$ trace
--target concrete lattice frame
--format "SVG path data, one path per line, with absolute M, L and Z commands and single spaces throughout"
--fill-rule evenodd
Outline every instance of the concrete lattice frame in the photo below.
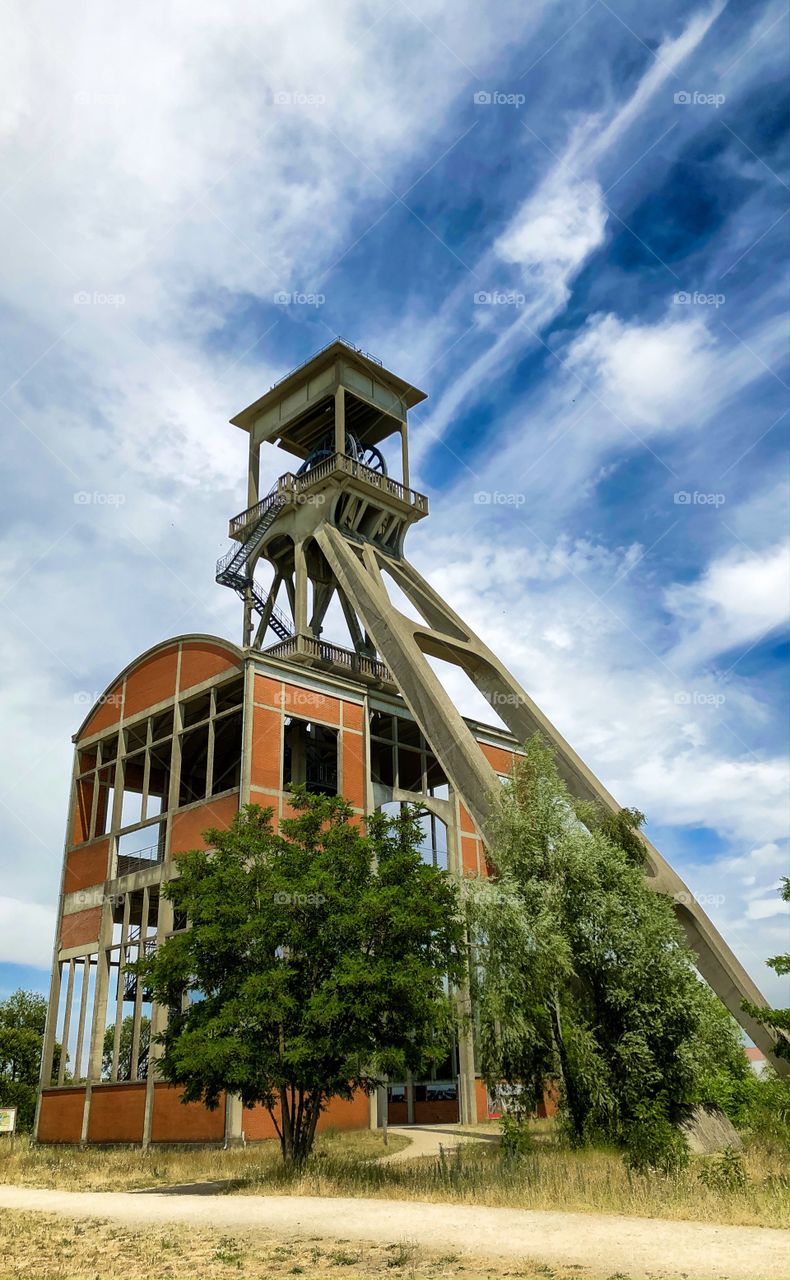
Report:
M 340 530 L 324 522 L 314 534 L 344 594 L 357 611 L 383 660 L 388 664 L 405 701 L 451 781 L 485 838 L 498 785 L 495 773 L 481 753 L 471 733 L 427 661 L 426 655 L 449 661 L 462 668 L 501 717 L 513 735 L 523 743 L 537 731 L 553 746 L 559 768 L 572 793 L 616 813 L 621 807 L 492 652 L 405 559 L 391 557 L 378 548 L 351 543 Z M 774 1054 L 775 1038 L 769 1030 L 743 1011 L 742 1000 L 761 1005 L 768 1003 L 681 878 L 645 836 L 646 874 L 650 887 L 670 897 L 686 937 L 697 958 L 697 968 L 738 1022 L 784 1076 L 789 1064 Z M 421 624 L 406 616 L 392 604 L 382 574 L 383 567 L 426 621 Z

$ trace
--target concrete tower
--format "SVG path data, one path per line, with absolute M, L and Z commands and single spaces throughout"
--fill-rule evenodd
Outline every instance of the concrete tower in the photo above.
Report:
M 217 565 L 217 578 L 245 601 L 242 645 L 199 633 L 166 639 L 128 663 L 110 683 L 74 736 L 74 758 L 36 1132 L 44 1142 L 166 1142 L 254 1140 L 274 1136 L 264 1108 L 243 1111 L 232 1096 L 213 1114 L 198 1104 L 185 1105 L 157 1073 L 158 1045 L 147 1043 L 169 1016 L 125 967 L 189 923 L 176 917 L 161 888 L 178 873 L 178 854 L 201 845 L 206 829 L 227 827 L 241 807 L 250 802 L 273 808 L 275 822 L 289 814 L 289 786 L 344 795 L 361 819 L 373 810 L 415 801 L 422 812 L 423 857 L 459 876 L 483 874 L 492 796 L 536 729 L 552 744 L 571 791 L 617 812 L 618 805 L 493 654 L 406 560 L 403 544 L 410 525 L 428 515 L 428 499 L 410 488 L 407 413 L 425 394 L 339 339 L 298 368 L 232 421 L 249 435 L 248 508 L 230 521 L 231 550 Z M 471 1032 L 465 1032 L 428 1079 L 391 1082 L 388 1097 L 334 1100 L 320 1124 L 351 1128 L 380 1123 L 385 1104 L 391 1122 L 473 1121 L 487 1106 Z M 759 992 L 676 873 L 646 840 L 646 873 L 651 887 L 670 896 L 705 978 L 780 1072 L 770 1035 L 741 1012 L 741 998 L 763 1003 Z M 427 658 L 457 663 L 503 719 L 510 732 L 463 717 L 450 701 Z M 259 462 L 262 445 L 278 446 L 295 459 L 267 496 L 260 498 Z M 333 617 L 351 638 L 344 647 L 324 638 L 324 624 Z M 417 621 L 393 602 L 393 587 L 409 601 Z M 254 570 L 267 564 L 270 584 L 261 587 Z M 399 476 L 389 474 L 386 458 L 395 455 Z
M 231 521 L 231 534 L 239 543 L 217 567 L 217 581 L 234 586 L 245 599 L 245 642 L 251 641 L 253 615 L 260 618 L 253 642 L 260 646 L 269 627 L 281 638 L 269 652 L 309 663 L 333 656 L 321 638 L 323 621 L 332 596 L 338 596 L 354 645 L 353 669 L 361 676 L 376 678 L 376 659 L 384 663 L 441 766 L 485 838 L 497 778 L 466 723 L 449 698 L 425 656 L 440 658 L 459 666 L 492 705 L 520 745 L 538 730 L 553 745 L 561 772 L 573 793 L 617 812 L 619 805 L 495 656 L 404 557 L 404 539 L 410 525 L 429 514 L 427 498 L 409 488 L 407 411 L 424 399 L 426 394 L 383 368 L 377 360 L 337 340 L 290 374 L 231 421 L 249 433 L 248 509 Z M 759 1047 L 771 1054 L 774 1037 L 741 1010 L 742 999 L 765 1004 L 753 982 L 678 875 L 646 838 L 646 874 L 652 888 L 669 896 L 704 977 Z M 258 499 L 260 446 L 273 443 L 301 460 L 296 472 L 283 475 L 267 498 Z M 400 436 L 401 480 L 390 478 L 379 445 L 393 435 Z M 416 622 L 394 606 L 387 588 L 387 577 L 399 587 L 424 621 Z M 262 557 L 275 567 L 270 593 L 263 595 L 252 580 L 256 563 Z M 276 607 L 277 593 L 284 585 L 294 621 L 292 630 Z

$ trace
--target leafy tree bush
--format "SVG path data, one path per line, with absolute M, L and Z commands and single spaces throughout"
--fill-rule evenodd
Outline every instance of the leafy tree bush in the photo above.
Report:
M 503 1113 L 500 1122 L 501 1133 L 500 1146 L 500 1151 L 505 1158 L 519 1158 L 532 1149 L 532 1137 L 526 1119 L 520 1116 Z
M 743 1001 L 743 1009 L 753 1017 L 771 1030 L 777 1033 L 777 1038 L 775 1052 L 777 1057 L 790 1059 L 790 1008 L 778 1010 L 756 1005 L 748 1001 Z M 785 976 L 790 974 L 790 952 L 770 958 L 767 962 L 779 975 Z M 790 902 L 790 878 L 782 878 L 781 897 L 786 902 Z
M 748 1178 L 742 1155 L 732 1147 L 728 1147 L 721 1155 L 705 1161 L 699 1169 L 699 1177 L 705 1186 L 719 1193 L 732 1193 L 745 1190 L 748 1184 Z
M 377 1087 L 387 1069 L 418 1071 L 445 1056 L 452 1011 L 445 983 L 459 984 L 465 972 L 465 942 L 456 884 L 446 873 L 424 864 L 420 854 L 421 831 L 412 809 L 395 818 L 373 814 L 364 834 L 350 805 L 340 797 L 315 795 L 296 787 L 290 800 L 297 814 L 273 829 L 271 811 L 248 805 L 227 830 L 208 830 L 203 837 L 212 848 L 179 856 L 180 875 L 163 889 L 178 911 L 186 913 L 191 927 L 168 938 L 155 954 L 129 967 L 142 976 L 158 1002 L 172 1011 L 160 1042 L 165 1050 L 159 1069 L 166 1080 L 183 1087 L 183 1097 L 215 1107 L 225 1089 L 240 1096 L 245 1106 L 263 1103 L 277 1128 L 285 1161 L 299 1163 L 310 1153 L 319 1115 L 330 1099 Z M 190 1000 L 181 1011 L 183 992 Z
M 685 1143 L 676 1126 L 691 1104 L 704 1100 L 713 1079 L 732 1070 L 737 1077 L 748 1069 L 735 1024 L 699 978 L 668 899 L 647 887 L 636 845 L 642 814 L 628 810 L 612 821 L 590 805 L 575 805 L 558 773 L 551 749 L 536 735 L 502 792 L 491 853 L 492 878 L 468 887 L 471 937 L 474 945 L 473 992 L 479 1012 L 483 1076 L 493 1088 L 502 1080 L 527 1082 L 539 1099 L 548 1076 L 559 1081 L 562 1119 L 572 1145 L 581 1145 L 596 1136 L 625 1145 L 634 1168 L 658 1167 L 670 1171 L 688 1159 Z
M 122 1020 L 119 1042 L 119 1049 L 117 1075 L 119 1080 L 131 1079 L 134 1020 L 133 1015 L 129 1015 Z M 115 1028 L 114 1024 L 107 1027 L 103 1040 L 102 1075 L 108 1079 L 111 1073 L 114 1045 Z M 140 1020 L 138 1059 L 147 1053 L 150 1039 L 150 1019 L 143 1015 Z
M 47 1003 L 44 997 L 36 993 L 19 989 L 0 1004 L 0 1105 L 6 1107 L 17 1106 L 17 1127 L 22 1130 L 31 1130 L 34 1120 L 47 1008 Z M 61 1053 L 57 1048 L 55 1070 Z

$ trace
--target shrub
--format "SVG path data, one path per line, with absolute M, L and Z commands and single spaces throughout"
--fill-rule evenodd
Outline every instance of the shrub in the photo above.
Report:
M 745 1190 L 748 1184 L 748 1179 L 743 1159 L 740 1153 L 729 1146 L 722 1155 L 706 1162 L 699 1170 L 699 1178 L 706 1187 L 717 1192 L 733 1193 Z
M 628 1168 L 640 1174 L 659 1172 L 667 1176 L 676 1175 L 686 1168 L 689 1162 L 689 1151 L 685 1138 L 678 1128 L 658 1109 L 644 1106 L 636 1119 L 628 1127 L 624 1135 L 626 1151 L 625 1160 Z
M 503 1155 L 510 1158 L 519 1158 L 528 1152 L 532 1145 L 532 1138 L 526 1121 L 519 1117 L 504 1113 L 501 1118 L 501 1135 L 500 1150 Z

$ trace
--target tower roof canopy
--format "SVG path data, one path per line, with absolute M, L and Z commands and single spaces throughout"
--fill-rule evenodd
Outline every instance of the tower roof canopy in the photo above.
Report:
M 390 435 L 405 423 L 408 410 L 426 398 L 426 393 L 389 371 L 374 357 L 337 338 L 272 386 L 265 394 L 231 419 L 231 423 L 250 433 L 256 443 L 276 443 L 285 450 L 304 458 L 315 448 L 317 443 L 332 427 L 334 419 L 334 392 L 340 385 L 346 389 L 346 424 L 360 442 L 373 445 Z

